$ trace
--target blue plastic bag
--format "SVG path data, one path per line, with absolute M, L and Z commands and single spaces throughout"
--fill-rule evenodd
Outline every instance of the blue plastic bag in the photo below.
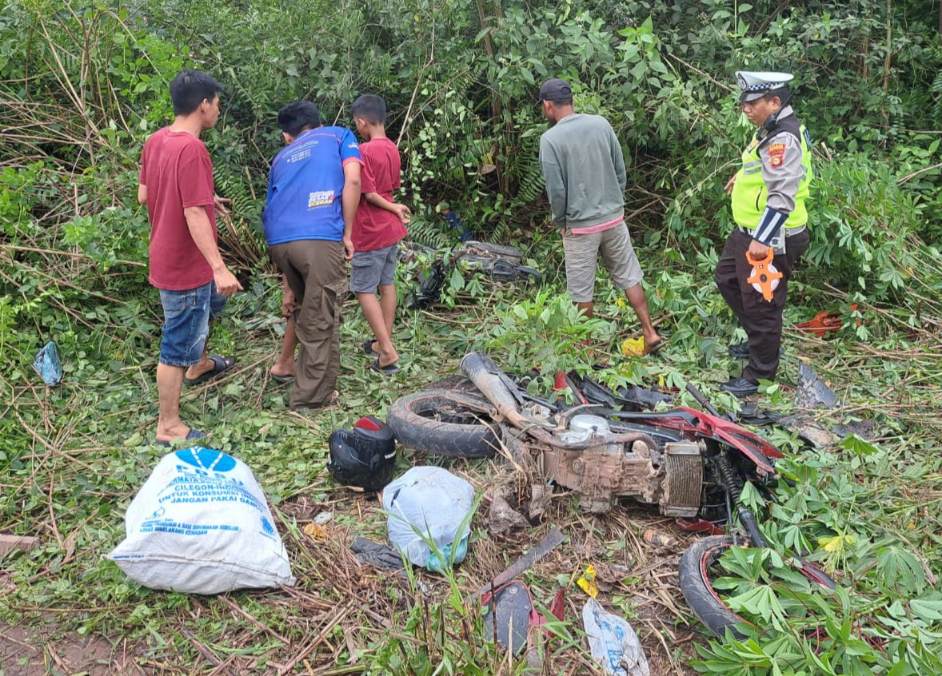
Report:
M 63 375 L 62 368 L 57 346 L 54 341 L 49 341 L 37 354 L 33 363 L 33 367 L 43 380 L 47 386 L 56 386 L 61 382 Z

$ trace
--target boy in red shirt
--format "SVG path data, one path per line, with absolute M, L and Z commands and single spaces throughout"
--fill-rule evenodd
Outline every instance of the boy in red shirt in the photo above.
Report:
M 398 243 L 408 234 L 404 225 L 410 221 L 410 212 L 407 206 L 394 202 L 393 192 L 400 187 L 401 162 L 397 146 L 385 134 L 386 104 L 380 96 L 363 94 L 353 103 L 352 112 L 358 134 L 366 141 L 359 146 L 364 166 L 361 175 L 361 198 L 354 223 L 352 235 L 354 250 L 350 287 L 357 297 L 374 337 L 363 341 L 363 350 L 368 355 L 377 355 L 371 369 L 385 374 L 398 372 L 399 356 L 392 341 L 392 327 L 396 308 L 395 271 L 398 260 Z
M 164 316 L 157 374 L 159 409 L 156 436 L 158 443 L 166 444 L 175 439 L 197 440 L 206 434 L 184 424 L 179 415 L 179 402 L 182 383 L 197 384 L 221 373 L 235 364 L 233 359 L 216 355 L 208 356 L 205 349 L 210 319 L 221 311 L 227 297 L 243 288 L 224 263 L 218 249 L 214 209 L 222 208 L 214 189 L 211 158 L 199 137 L 203 130 L 213 128 L 219 116 L 219 84 L 208 74 L 184 69 L 169 84 L 175 116 L 174 123 L 149 136 L 142 150 L 137 201 L 147 206 L 151 228 L 149 250 L 149 282 L 159 290 Z

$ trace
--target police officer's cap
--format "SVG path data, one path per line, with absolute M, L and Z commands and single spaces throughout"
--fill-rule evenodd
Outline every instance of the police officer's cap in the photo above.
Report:
M 793 74 L 778 72 L 766 72 L 736 71 L 736 77 L 741 91 L 740 102 L 754 101 L 778 90 L 784 90 L 787 83 L 793 79 Z

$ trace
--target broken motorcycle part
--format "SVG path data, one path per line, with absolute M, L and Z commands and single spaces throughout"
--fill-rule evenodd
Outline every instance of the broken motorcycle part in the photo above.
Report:
M 497 575 L 487 584 L 480 588 L 473 594 L 471 598 L 480 598 L 487 592 L 495 589 L 518 577 L 562 543 L 563 535 L 560 529 L 553 526 L 543 539 L 526 553 L 520 557 L 506 569 Z

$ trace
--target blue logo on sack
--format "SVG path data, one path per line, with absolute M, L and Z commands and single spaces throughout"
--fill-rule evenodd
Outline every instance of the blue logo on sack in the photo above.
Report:
M 273 526 L 267 518 L 263 516 L 261 519 L 262 528 L 264 532 L 268 535 L 273 535 L 275 531 L 274 530 Z
M 176 455 L 178 459 L 190 465 L 201 469 L 219 472 L 228 472 L 235 468 L 236 464 L 236 460 L 231 456 L 219 450 L 197 446 L 177 451 Z

